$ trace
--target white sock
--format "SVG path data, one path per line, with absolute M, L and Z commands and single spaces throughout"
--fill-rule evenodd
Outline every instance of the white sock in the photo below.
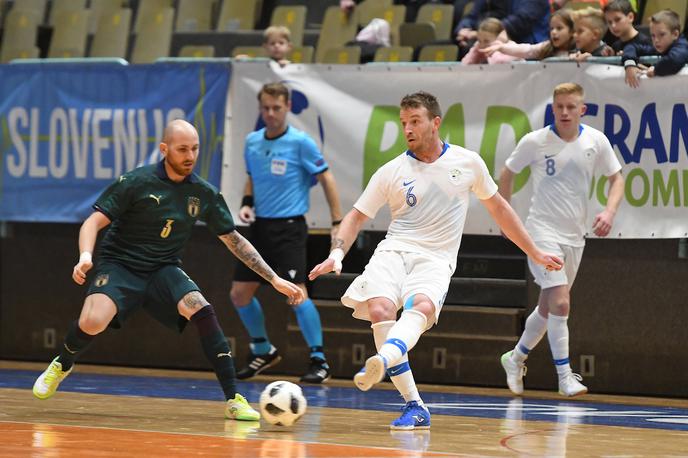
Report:
M 547 324 L 548 340 L 557 372 L 560 378 L 564 375 L 571 372 L 569 360 L 569 332 L 567 324 L 568 316 L 562 316 L 554 315 L 550 313 L 548 317 Z
M 390 377 L 391 381 L 407 403 L 411 401 L 417 401 L 419 405 L 423 405 L 423 401 L 420 397 L 412 372 L 410 368 L 398 375 Z M 376 347 L 379 350 L 386 340 L 390 329 L 393 327 L 396 321 L 391 320 L 376 323 L 371 325 L 372 330 Z M 408 355 L 405 354 L 396 366 L 401 366 L 408 363 Z
M 389 331 L 387 337 L 386 342 L 378 349 L 378 353 L 385 358 L 388 368 L 395 366 L 399 363 L 402 357 L 415 346 L 421 334 L 425 331 L 427 323 L 427 319 L 423 313 L 413 309 L 408 309 L 403 312 L 398 320 Z
M 514 362 L 523 363 L 527 358 L 529 353 L 540 341 L 544 336 L 547 331 L 547 324 L 548 320 L 539 313 L 539 305 L 533 311 L 528 317 L 525 324 L 525 329 L 516 346 L 512 355 L 512 359 Z

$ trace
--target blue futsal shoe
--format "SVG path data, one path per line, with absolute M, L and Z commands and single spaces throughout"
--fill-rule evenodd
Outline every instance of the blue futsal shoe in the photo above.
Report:
M 402 410 L 402 415 L 390 424 L 390 429 L 395 430 L 429 429 L 431 423 L 429 410 L 423 406 L 419 405 L 417 401 L 411 401 L 406 404 Z

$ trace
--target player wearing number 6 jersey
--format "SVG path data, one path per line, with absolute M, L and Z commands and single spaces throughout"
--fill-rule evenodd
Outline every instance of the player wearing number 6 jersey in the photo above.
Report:
M 365 368 L 354 377 L 355 385 L 364 391 L 381 381 L 386 372 L 406 402 L 402 415 L 391 423 L 391 429 L 414 429 L 430 427 L 430 415 L 419 395 L 409 365 L 407 353 L 413 348 L 422 334 L 436 323 L 455 267 L 471 192 L 477 196 L 504 232 L 532 258 L 549 269 L 561 269 L 561 260 L 537 248 L 509 204 L 497 192 L 497 187 L 479 154 L 444 142 L 439 137 L 441 111 L 435 96 L 424 92 L 404 96 L 401 102 L 400 120 L 409 149 L 377 170 L 352 210 L 346 215 L 334 240 L 329 258 L 314 268 L 309 275 L 310 280 L 330 271 L 340 273 L 342 260 L 366 220 L 373 217 L 385 203 L 390 207 L 392 218 L 386 237 L 379 245 L 362 274 L 354 280 L 341 300 L 353 310 L 353 317 L 371 321 L 377 353 L 366 361 Z M 398 320 L 397 311 L 404 308 Z
M 559 393 L 565 396 L 575 396 L 588 392 L 579 374 L 573 374 L 569 363 L 569 333 L 567 323 L 570 305 L 570 292 L 583 252 L 589 187 L 594 174 L 607 176 L 610 184 L 608 201 L 605 209 L 595 217 L 592 229 L 597 236 L 603 237 L 608 235 L 623 195 L 624 181 L 620 173 L 621 167 L 608 140 L 602 132 L 579 122 L 586 109 L 583 89 L 575 83 L 562 83 L 554 89 L 553 106 L 554 124 L 530 133 L 523 137 L 508 159 L 501 174 L 499 190 L 506 200 L 511 200 L 513 175 L 530 166 L 533 194 L 529 213 L 525 225 L 532 238 L 541 249 L 555 253 L 564 259 L 565 268 L 557 272 L 546 271 L 529 257 L 529 268 L 541 289 L 538 305 L 526 321 L 525 330 L 515 348 L 501 356 L 501 361 L 507 376 L 507 383 L 512 392 L 520 395 L 523 391 L 523 379 L 527 355 L 547 332 L 555 367 L 559 378 Z
M 181 254 L 196 221 L 203 221 L 238 258 L 249 266 L 279 291 L 288 296 L 291 303 L 303 301 L 302 289 L 276 275 L 260 256 L 253 246 L 237 232 L 223 196 L 211 185 L 192 172 L 199 153 L 199 141 L 196 129 L 185 120 L 174 120 L 166 127 L 160 149 L 163 159 L 159 164 L 140 167 L 122 176 L 106 189 L 94 205 L 95 210 L 81 226 L 79 237 L 80 260 L 73 270 L 73 280 L 80 285 L 85 284 L 88 270 L 94 269 L 80 316 L 68 330 L 60 353 L 34 383 L 33 392 L 38 399 L 47 399 L 54 394 L 62 380 L 72 371 L 74 362 L 96 336 L 110 326 L 118 329 L 130 315 L 142 308 L 164 325 L 181 332 L 190 320 L 197 328 L 204 353 L 213 367 L 227 400 L 225 416 L 231 419 L 256 421 L 260 416 L 236 390 L 234 364 L 230 348 L 212 307 L 201 294 L 198 287 L 181 268 Z M 109 225 L 101 245 L 95 268 L 91 260 L 98 232 Z

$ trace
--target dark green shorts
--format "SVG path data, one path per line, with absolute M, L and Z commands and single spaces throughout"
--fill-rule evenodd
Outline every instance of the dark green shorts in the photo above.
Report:
M 87 294 L 101 293 L 106 295 L 113 300 L 117 308 L 117 313 L 109 327 L 120 328 L 130 315 L 140 308 L 144 309 L 155 319 L 169 328 L 181 332 L 188 321 L 178 313 L 177 304 L 186 294 L 192 291 L 200 291 L 199 287 L 188 276 L 181 268 L 171 265 L 165 266 L 153 272 L 142 272 L 131 270 L 121 264 L 106 261 L 96 265 Z

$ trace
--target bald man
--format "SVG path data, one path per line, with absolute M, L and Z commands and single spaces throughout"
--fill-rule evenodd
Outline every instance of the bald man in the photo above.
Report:
M 304 299 L 300 288 L 276 275 L 250 243 L 236 231 L 233 220 L 222 195 L 216 188 L 193 172 L 199 153 L 199 138 L 195 127 L 183 120 L 175 120 L 165 127 L 163 140 L 159 146 L 163 159 L 157 164 L 140 167 L 121 176 L 104 191 L 93 206 L 94 211 L 81 226 L 79 237 L 80 258 L 73 269 L 72 278 L 79 286 L 88 283 L 87 295 L 79 318 L 70 326 L 59 354 L 35 382 L 33 392 L 38 399 L 48 399 L 55 393 L 60 383 L 72 370 L 75 361 L 95 337 L 108 327 L 119 328 L 133 313 L 142 308 L 158 321 L 180 333 L 190 320 L 197 328 L 203 350 L 214 370 L 226 398 L 225 417 L 229 419 L 255 421 L 261 417 L 236 390 L 234 364 L 230 348 L 212 307 L 201 293 L 199 288 L 181 268 L 181 254 L 196 222 L 200 220 L 242 261 L 296 305 Z M 108 226 L 100 246 L 99 255 L 94 267 L 92 256 L 98 232 Z

